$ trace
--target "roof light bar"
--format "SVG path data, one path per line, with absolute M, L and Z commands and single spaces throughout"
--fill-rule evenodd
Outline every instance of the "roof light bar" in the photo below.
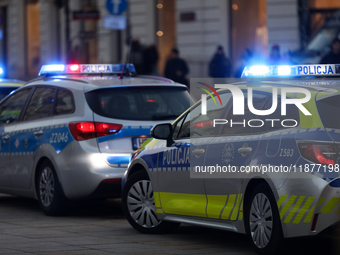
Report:
M 340 76 L 340 64 L 328 64 L 324 65 L 279 65 L 273 66 L 267 65 L 262 65 L 246 66 L 242 74 L 241 78 L 251 78 L 274 77 L 286 77 L 309 76 Z
M 119 74 L 124 70 L 122 69 L 128 68 L 131 73 L 135 73 L 136 72 L 135 68 L 133 64 L 125 64 L 127 65 L 121 64 L 83 64 L 79 65 L 75 64 L 69 65 L 62 65 L 56 64 L 58 65 L 52 64 L 54 65 L 43 65 L 39 73 L 39 76 L 46 75 L 53 75 L 76 74 L 104 74 L 102 73 L 109 74 Z

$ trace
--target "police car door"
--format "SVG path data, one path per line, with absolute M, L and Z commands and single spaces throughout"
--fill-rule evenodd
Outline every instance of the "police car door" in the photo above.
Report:
M 212 118 L 219 118 L 223 108 L 220 104 L 216 105 L 211 98 L 206 102 L 209 110 L 207 115 L 203 115 L 201 111 L 201 104 L 195 106 L 174 125 L 173 144 L 159 154 L 158 170 L 158 184 L 161 203 L 163 211 L 168 214 L 172 214 L 202 217 L 206 217 L 206 209 L 207 201 L 204 187 L 203 172 L 195 172 L 196 166 L 204 166 L 204 164 L 208 144 L 214 136 L 215 129 L 212 126 Z
M 32 88 L 22 89 L 18 91 L 11 95 L 0 104 L 0 158 L 0 187 L 10 187 L 10 180 L 9 176 L 11 168 L 10 163 L 10 146 L 11 136 L 13 135 L 13 131 L 17 123 L 17 119 L 18 119 L 26 102 Z
M 258 119 L 258 117 L 252 114 L 247 107 L 247 94 L 244 90 L 244 104 L 245 110 L 244 115 L 233 115 L 233 99 L 230 97 L 229 103 L 226 103 L 226 113 L 223 119 L 215 122 L 215 127 L 219 129 L 218 134 L 209 145 L 205 164 L 211 169 L 205 175 L 205 185 L 208 202 L 207 209 L 207 214 L 209 218 L 228 220 L 233 220 L 242 219 L 242 214 L 238 212 L 242 211 L 242 199 L 243 195 L 241 189 L 246 173 L 240 173 L 244 167 L 251 164 L 259 143 L 259 136 L 254 134 L 254 126 L 259 124 L 253 121 L 248 126 L 248 121 L 254 119 Z M 260 94 L 253 93 L 253 102 L 255 109 L 261 109 L 266 102 L 267 96 Z
M 11 172 L 10 177 L 13 188 L 28 189 L 32 181 L 33 176 L 32 171 L 34 167 L 34 161 L 36 153 L 42 139 L 52 120 L 53 112 L 53 105 L 55 97 L 56 89 L 49 86 L 45 86 L 43 87 L 37 87 L 34 91 L 32 96 L 23 115 L 22 120 L 17 124 L 11 137 Z

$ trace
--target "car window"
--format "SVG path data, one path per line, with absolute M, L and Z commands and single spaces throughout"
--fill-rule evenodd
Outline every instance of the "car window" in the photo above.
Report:
M 225 124 L 222 130 L 222 135 L 231 135 L 248 134 L 252 133 L 253 129 L 253 127 L 249 126 L 247 122 L 250 120 L 255 119 L 259 119 L 259 116 L 254 114 L 249 110 L 247 100 L 248 100 L 246 91 L 245 93 L 244 91 L 244 115 L 233 115 L 233 106 L 231 106 L 231 108 L 225 119 L 229 122 Z M 253 94 L 253 105 L 255 109 L 259 110 L 263 109 L 263 107 L 268 97 L 268 96 L 262 94 L 254 93 Z M 253 126 L 258 125 L 254 121 L 251 125 Z
M 308 45 L 306 48 L 307 48 L 307 51 L 315 51 L 322 52 L 328 47 L 326 46 L 331 46 L 333 40 L 339 35 L 339 31 L 337 27 L 333 27 L 329 28 L 325 28 L 321 29 Z
M 18 88 L 19 87 L 0 87 L 0 102 L 3 99 L 12 92 Z
M 258 127 L 254 128 L 254 133 L 259 132 L 273 131 L 276 130 L 286 128 L 281 125 L 281 121 L 284 119 L 288 120 L 296 120 L 298 125 L 299 123 L 299 115 L 298 110 L 296 106 L 292 104 L 287 104 L 286 107 L 286 115 L 284 116 L 281 115 L 281 97 L 279 96 L 277 100 L 277 108 L 272 114 L 264 116 L 257 116 L 257 119 L 261 119 L 264 123 L 263 127 Z M 264 105 L 262 109 L 267 110 L 271 108 L 272 106 L 272 96 L 270 95 Z M 259 125 L 262 123 L 255 123 L 255 121 L 253 125 Z M 278 121 L 269 121 L 267 120 L 280 120 Z M 289 125 L 292 124 L 289 121 Z
M 52 88 L 48 88 L 42 87 L 36 89 L 30 101 L 24 116 L 23 120 L 27 121 L 28 120 L 33 120 L 47 117 L 52 116 L 52 110 L 56 89 Z
M 339 104 L 340 100 L 340 95 L 336 95 L 336 96 L 327 97 L 327 98 L 317 101 L 317 106 L 321 120 L 322 120 L 324 127 L 329 128 L 336 129 L 340 129 L 340 108 Z
M 213 126 L 213 119 L 220 119 L 221 116 L 231 98 L 231 93 L 220 93 L 221 100 L 222 102 L 222 106 L 219 100 L 215 94 L 214 100 L 210 97 L 207 98 L 207 115 L 202 115 L 201 103 L 194 108 L 190 110 L 183 123 L 182 127 L 178 136 L 178 139 L 182 138 L 195 137 L 207 137 L 215 135 L 216 130 Z
M 181 114 L 190 107 L 191 103 L 193 102 L 186 88 L 178 87 L 146 87 L 140 87 L 118 88 L 110 88 L 94 90 L 86 93 L 86 99 L 92 111 L 99 115 L 110 118 L 136 120 L 169 120 L 177 118 Z
M 180 129 L 184 120 L 186 116 L 186 115 L 183 117 L 178 121 L 177 122 L 173 127 L 173 134 L 172 138 L 175 139 L 177 139 Z
M 58 115 L 73 113 L 75 108 L 74 101 L 73 97 L 72 92 L 69 91 L 64 89 L 58 89 L 57 94 L 57 98 L 55 106 L 55 114 Z
M 12 95 L 5 101 L 0 105 L 0 123 L 9 123 L 14 121 L 18 119 L 28 97 L 30 93 L 31 89 L 25 89 L 17 92 Z

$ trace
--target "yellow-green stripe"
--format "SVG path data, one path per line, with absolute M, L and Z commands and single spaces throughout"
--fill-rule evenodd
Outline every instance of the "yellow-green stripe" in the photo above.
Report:
M 282 195 L 278 201 L 277 203 L 279 209 L 280 207 L 284 201 L 285 201 L 288 196 L 289 195 Z
M 223 208 L 226 203 L 228 196 L 229 195 L 207 195 L 208 203 L 207 208 L 207 212 L 208 218 L 212 218 L 219 219 L 221 212 Z
M 310 210 L 303 222 L 306 223 L 312 222 L 311 221 L 313 216 L 314 208 L 316 207 L 313 206 Z
M 230 195 L 229 196 L 228 201 L 226 206 L 223 211 L 221 218 L 222 219 L 229 219 L 230 214 L 232 210 L 234 207 L 236 198 L 236 194 L 232 194 Z
M 330 200 L 320 211 L 321 213 L 326 214 L 330 213 L 340 202 L 340 198 L 334 198 L 330 199 Z
M 232 220 L 236 220 L 238 215 L 240 203 L 242 198 L 243 193 L 242 195 L 242 193 L 238 195 L 237 198 L 236 204 L 234 209 L 233 211 L 230 219 Z
M 312 203 L 314 201 L 315 197 L 309 197 L 304 204 L 299 212 L 295 218 L 293 222 L 295 224 L 299 224 L 302 218 Z
M 318 203 L 317 206 L 318 207 L 323 203 L 326 198 L 327 197 L 324 197 L 320 198 Z
M 292 205 L 295 200 L 297 196 L 295 195 L 293 195 L 283 207 L 280 213 L 280 216 L 281 220 L 282 220 L 285 214 Z
M 305 196 L 300 196 L 298 200 L 293 208 L 289 213 L 285 220 L 284 219 L 284 223 L 289 223 L 294 215 L 295 213 L 298 209 L 302 203 L 305 198 Z

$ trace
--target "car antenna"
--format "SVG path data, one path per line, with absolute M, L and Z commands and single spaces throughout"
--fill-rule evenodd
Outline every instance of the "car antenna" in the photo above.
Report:
M 124 73 L 128 73 L 126 74 L 130 75 L 130 71 L 128 65 L 130 62 L 131 51 L 132 45 L 132 39 L 133 39 L 131 35 L 130 40 L 129 47 L 129 51 L 127 57 L 126 63 L 124 65 L 121 73 L 119 77 L 118 78 L 118 79 L 122 79 L 124 78 L 123 75 Z

